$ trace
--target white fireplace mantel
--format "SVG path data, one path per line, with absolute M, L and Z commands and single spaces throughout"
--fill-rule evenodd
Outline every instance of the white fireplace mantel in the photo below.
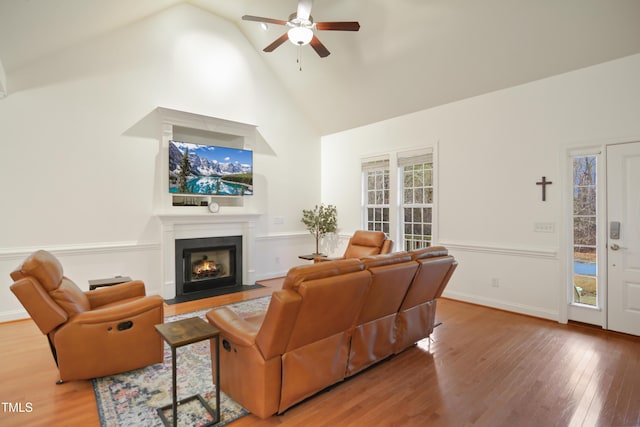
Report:
M 175 239 L 218 237 L 241 235 L 243 251 L 243 284 L 255 284 L 255 263 L 253 254 L 255 246 L 255 226 L 260 214 L 256 212 L 255 199 L 235 196 L 214 196 L 200 197 L 198 203 L 215 201 L 220 204 L 220 211 L 212 215 L 206 206 L 177 206 L 174 199 L 175 194 L 169 192 L 168 171 L 169 142 L 177 136 L 202 139 L 211 145 L 219 145 L 252 150 L 257 132 L 255 125 L 243 123 L 161 107 L 157 107 L 155 113 L 159 120 L 160 150 L 156 160 L 157 175 L 159 179 L 154 199 L 154 215 L 161 224 L 161 257 L 162 296 L 167 299 L 174 298 L 176 293 L 175 260 Z
M 243 250 L 243 284 L 255 284 L 255 263 L 253 251 L 255 244 L 255 224 L 261 214 L 255 213 L 230 213 L 226 214 L 196 213 L 175 213 L 157 212 L 156 216 L 161 224 L 161 246 L 162 260 L 161 265 L 163 285 L 163 298 L 168 299 L 174 298 L 176 294 L 175 271 L 175 239 L 182 239 L 241 235 Z

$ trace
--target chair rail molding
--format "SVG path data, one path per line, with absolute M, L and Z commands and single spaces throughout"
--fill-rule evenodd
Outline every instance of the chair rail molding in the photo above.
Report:
M 56 245 L 37 247 L 0 248 L 0 260 L 22 260 L 32 253 L 38 250 L 46 250 L 52 253 L 66 256 L 81 255 L 91 255 L 128 252 L 153 251 L 160 250 L 160 241 L 143 242 L 127 241 L 124 242 L 102 242 L 82 244 L 60 245 Z
M 448 241 L 444 240 L 436 243 L 437 245 L 445 247 L 450 250 L 458 250 L 468 252 L 478 252 L 497 255 L 504 255 L 533 258 L 554 259 L 558 259 L 558 249 L 546 248 L 522 247 L 509 246 L 490 243 L 462 242 Z

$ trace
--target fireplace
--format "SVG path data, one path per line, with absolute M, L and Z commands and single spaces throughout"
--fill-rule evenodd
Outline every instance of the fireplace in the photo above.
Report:
M 191 295 L 195 293 L 204 293 L 228 287 L 241 286 L 243 282 L 242 273 L 242 236 L 224 236 L 217 237 L 182 239 L 175 239 L 175 247 L 176 297 Z

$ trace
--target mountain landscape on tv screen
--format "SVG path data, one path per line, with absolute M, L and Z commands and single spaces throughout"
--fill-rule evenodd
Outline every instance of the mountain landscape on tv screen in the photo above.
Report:
M 252 168 L 252 155 L 251 151 L 220 147 L 201 145 L 176 141 L 169 141 L 169 191 L 173 193 L 211 195 L 253 195 Z M 183 174 L 182 168 L 186 165 L 187 169 Z M 185 160 L 185 153 L 188 153 L 187 160 Z

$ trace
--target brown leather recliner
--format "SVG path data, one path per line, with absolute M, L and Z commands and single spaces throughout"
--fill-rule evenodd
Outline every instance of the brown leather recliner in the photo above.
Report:
M 350 376 L 387 357 L 394 353 L 396 316 L 408 289 L 411 284 L 419 265 L 406 251 L 395 253 L 365 257 L 361 259 L 372 276 L 372 280 L 359 314 L 353 334 L 351 343 L 348 367 L 346 375 Z
M 223 348 L 220 352 L 220 377 L 221 389 L 228 395 L 258 417 L 265 418 L 278 413 L 344 378 L 348 361 L 350 337 L 365 294 L 371 281 L 371 276 L 358 259 L 348 259 L 295 267 L 289 270 L 281 289 L 274 292 L 264 317 L 254 318 L 244 318 L 225 307 L 215 308 L 206 314 L 209 322 L 220 329 Z
M 12 291 L 20 301 L 43 334 L 47 335 L 54 358 L 58 367 L 61 381 L 82 380 L 123 372 L 163 361 L 163 342 L 153 325 L 163 323 L 163 299 L 159 296 L 145 296 L 144 284 L 139 280 L 83 293 L 71 280 L 64 276 L 61 264 L 50 252 L 39 250 L 28 257 L 10 275 L 15 281 L 11 286 Z
M 445 247 L 438 246 L 410 251 L 411 256 L 419 265 L 418 269 L 396 316 L 395 332 L 394 353 L 398 353 L 422 339 L 429 337 L 433 331 L 435 324 L 436 302 L 444 290 L 458 264 Z
M 314 259 L 314 262 L 328 261 L 331 260 L 355 258 L 361 258 L 367 256 L 391 253 L 393 246 L 393 241 L 386 238 L 385 232 L 379 231 L 357 230 L 350 239 L 344 254 L 342 257 L 318 257 Z

